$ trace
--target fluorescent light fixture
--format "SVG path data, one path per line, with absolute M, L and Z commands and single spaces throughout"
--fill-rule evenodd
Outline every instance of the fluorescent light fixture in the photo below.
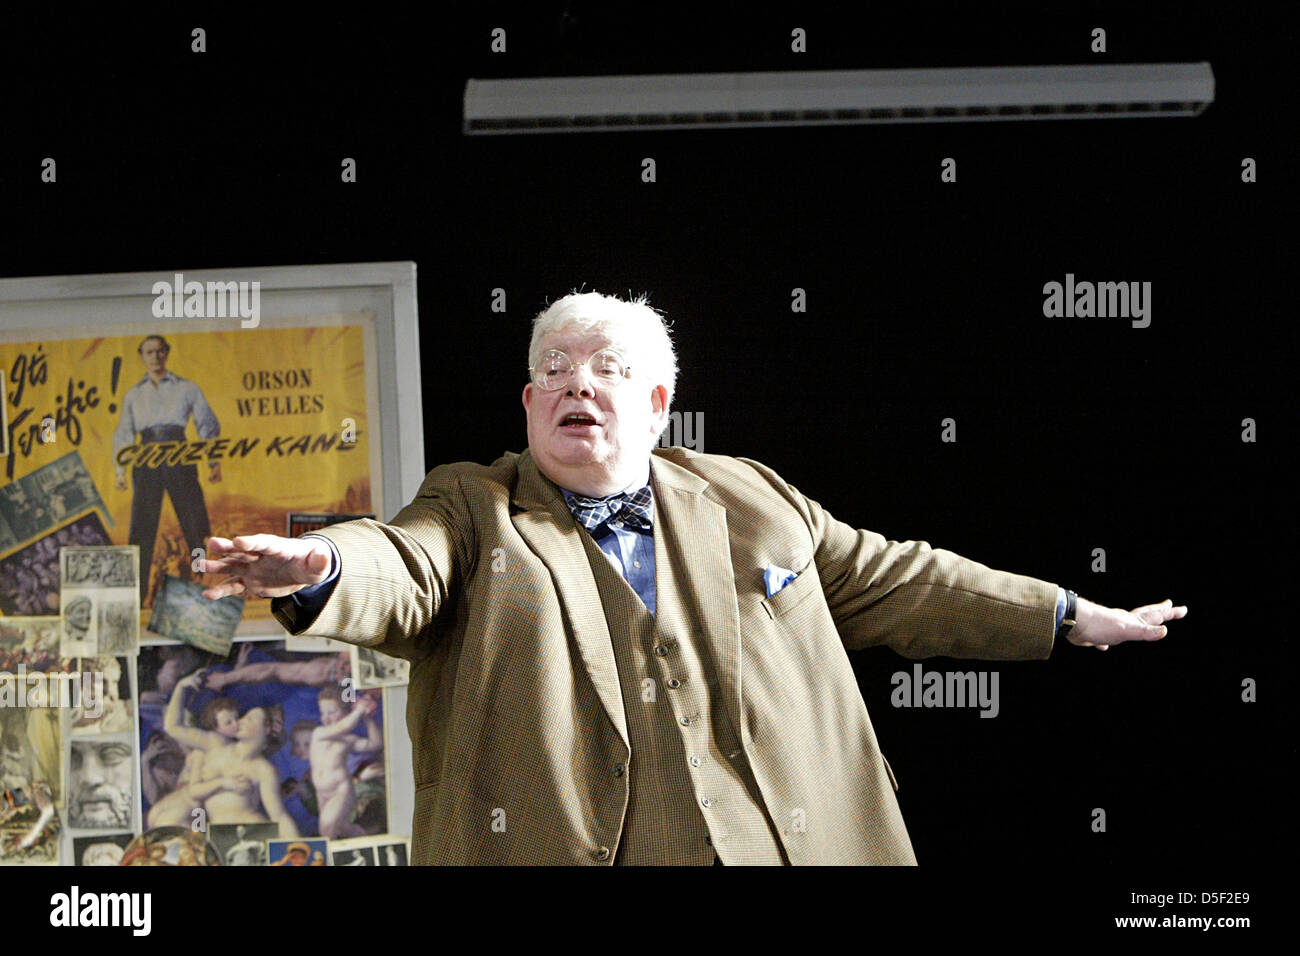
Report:
M 1199 115 L 1214 99 L 1215 83 L 1210 63 L 1188 63 L 746 73 L 468 80 L 464 97 L 464 133 L 492 134 L 848 124 L 1092 118 Z

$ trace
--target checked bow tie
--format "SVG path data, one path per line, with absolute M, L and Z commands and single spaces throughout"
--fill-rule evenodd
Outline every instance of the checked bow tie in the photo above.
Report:
M 632 493 L 623 492 L 606 498 L 593 498 L 566 491 L 566 500 L 576 520 L 594 535 L 600 528 L 614 520 L 621 520 L 627 527 L 647 533 L 652 531 L 652 495 L 648 485 Z

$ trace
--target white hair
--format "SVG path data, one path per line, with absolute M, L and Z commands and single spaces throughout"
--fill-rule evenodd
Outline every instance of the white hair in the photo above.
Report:
M 666 409 L 670 407 L 674 396 L 678 365 L 666 321 L 656 310 L 649 306 L 645 294 L 627 301 L 593 291 L 585 293 L 574 292 L 557 300 L 538 314 L 534 319 L 528 357 L 530 368 L 537 366 L 541 356 L 541 343 L 547 335 L 574 328 L 583 333 L 601 332 L 621 348 L 636 376 L 644 375 L 652 387 L 663 384 L 667 393 Z

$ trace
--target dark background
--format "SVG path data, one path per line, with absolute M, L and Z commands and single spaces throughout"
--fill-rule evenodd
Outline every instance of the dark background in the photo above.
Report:
M 1192 608 L 1163 643 L 1097 651 L 1057 646 L 1049 662 L 998 664 L 1002 714 L 891 708 L 889 675 L 912 665 L 884 649 L 853 657 L 921 864 L 955 870 L 1013 868 L 1027 878 L 1076 865 L 1112 864 L 1117 875 L 1202 873 L 1231 889 L 1294 841 L 1294 819 L 1282 780 L 1295 762 L 1290 645 L 1293 409 L 1294 305 L 1284 182 L 1295 175 L 1294 29 L 1271 14 L 1193 6 L 1075 4 L 1070 12 L 907 5 L 906 12 L 759 12 L 750 4 L 608 6 L 575 0 L 420 14 L 365 9 L 344 16 L 209 12 L 140 17 L 7 14 L 0 40 L 6 94 L 0 166 L 5 277 L 413 259 L 418 263 L 426 461 L 489 460 L 525 444 L 521 391 L 530 318 L 548 301 L 574 288 L 644 293 L 673 320 L 682 366 L 676 409 L 705 414 L 704 451 L 759 458 L 840 518 L 895 539 L 923 539 L 994 566 L 1059 582 L 1102 604 L 1129 608 L 1170 597 Z M 461 99 L 467 77 L 1206 60 L 1214 66 L 1217 100 L 1202 117 L 462 137 Z M 1152 281 L 1153 321 L 1044 319 L 1042 285 L 1070 272 L 1080 279 Z M 1107 28 L 1109 53 L 1088 52 L 1092 27 Z M 39 183 L 42 157 L 58 159 L 58 184 Z M 808 30 L 808 54 L 788 52 L 792 27 Z M 189 53 L 192 26 L 207 28 L 208 53 Z M 488 52 L 493 26 L 507 29 L 508 54 Z M 358 183 L 338 181 L 343 156 L 358 160 Z M 957 158 L 958 183 L 940 183 L 939 161 Z M 1240 182 L 1244 156 L 1258 160 L 1258 184 Z M 657 159 L 658 183 L 640 182 L 642 157 Z M 790 313 L 793 287 L 807 289 L 808 313 Z M 958 443 L 939 442 L 944 417 L 957 419 Z M 1240 702 L 1245 677 L 1259 681 L 1259 703 Z M 507 289 L 508 313 L 489 311 L 494 287 Z M 1258 421 L 1258 443 L 1239 440 L 1244 417 Z M 1090 832 L 1092 808 L 1107 810 L 1107 833 Z M 1106 549 L 1107 573 L 1091 573 L 1091 550 Z

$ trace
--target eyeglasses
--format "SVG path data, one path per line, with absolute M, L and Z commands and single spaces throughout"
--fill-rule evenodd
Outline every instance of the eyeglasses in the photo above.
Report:
M 565 387 L 571 380 L 577 367 L 565 352 L 557 350 L 548 350 L 541 357 L 537 365 L 529 369 L 534 384 L 542 390 L 553 391 Z M 631 370 L 618 352 L 607 348 L 596 352 L 585 363 L 590 378 L 598 385 L 608 388 L 616 387 L 631 375 Z

